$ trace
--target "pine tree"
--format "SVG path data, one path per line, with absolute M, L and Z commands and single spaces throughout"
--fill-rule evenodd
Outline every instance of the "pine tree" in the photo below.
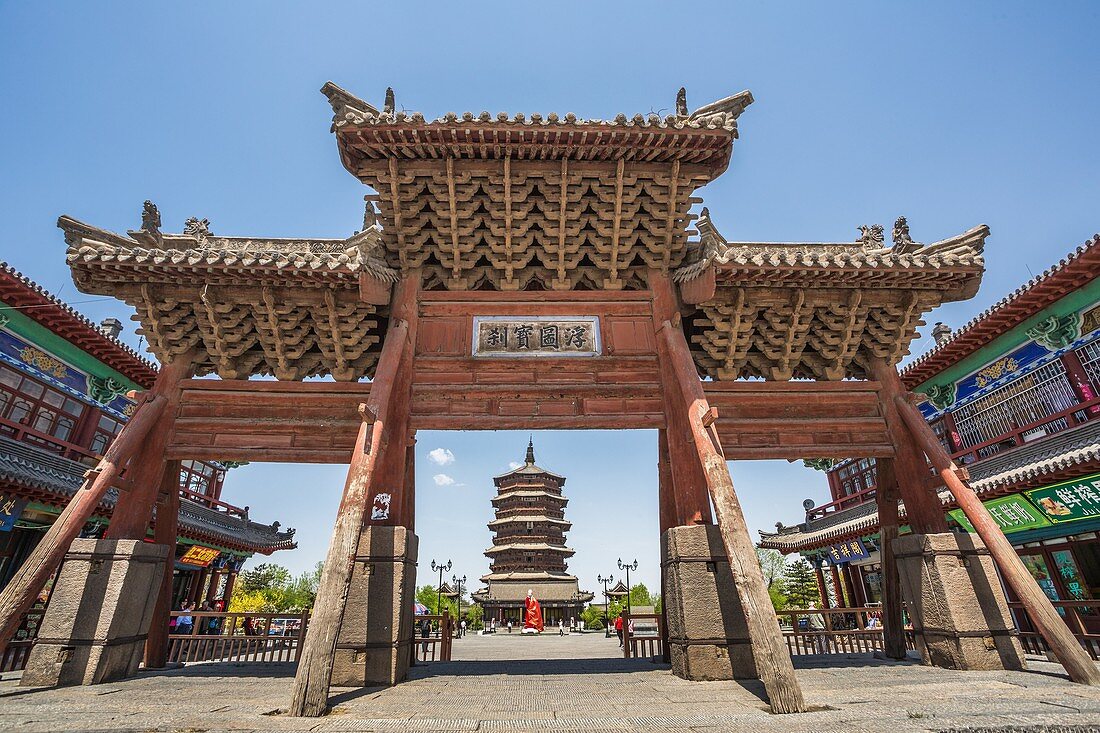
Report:
M 784 595 L 788 598 L 788 605 L 794 608 L 800 609 L 816 607 L 820 604 L 817 582 L 812 568 L 804 558 L 790 564 L 782 582 Z

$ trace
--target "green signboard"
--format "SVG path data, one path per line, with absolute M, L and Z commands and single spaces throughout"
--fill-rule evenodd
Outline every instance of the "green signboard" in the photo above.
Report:
M 1100 517 L 1100 473 L 1042 488 L 1023 492 L 1049 521 L 1056 524 Z
M 1012 495 L 984 502 L 986 509 L 1005 533 L 1016 532 L 1043 527 L 1052 525 L 1050 521 L 1021 495 Z M 961 509 L 955 509 L 948 514 L 968 532 L 974 533 L 975 529 L 966 517 Z

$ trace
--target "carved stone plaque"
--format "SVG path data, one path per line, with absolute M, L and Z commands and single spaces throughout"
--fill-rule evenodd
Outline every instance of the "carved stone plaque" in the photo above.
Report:
M 599 316 L 475 316 L 473 327 L 473 341 L 472 356 L 479 357 L 582 357 L 598 356 L 601 352 Z

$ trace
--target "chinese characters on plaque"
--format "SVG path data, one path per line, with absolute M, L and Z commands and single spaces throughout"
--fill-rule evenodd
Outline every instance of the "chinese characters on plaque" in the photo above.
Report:
M 474 318 L 473 351 L 472 355 L 476 357 L 571 357 L 594 356 L 600 354 L 599 322 L 597 316 L 543 317 L 486 316 Z
M 828 558 L 829 562 L 834 565 L 838 565 L 854 561 L 867 559 L 871 556 L 860 539 L 855 539 L 836 545 L 830 545 Z

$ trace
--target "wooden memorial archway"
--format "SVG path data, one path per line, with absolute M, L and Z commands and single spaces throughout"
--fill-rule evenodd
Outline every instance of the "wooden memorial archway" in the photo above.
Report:
M 90 510 L 128 462 L 131 487 L 118 504 L 108 537 L 143 539 L 155 506 L 172 523 L 168 466 L 180 458 L 351 464 L 295 686 L 292 714 L 323 713 L 355 567 L 375 556 L 360 547 L 364 527 L 414 528 L 412 444 L 418 429 L 653 428 L 660 430 L 660 527 L 665 535 L 679 527 L 717 523 L 751 647 L 752 662 L 776 713 L 807 709 L 775 619 L 725 461 L 740 459 L 875 456 L 881 463 L 884 534 L 901 498 L 913 532 L 937 536 L 947 528 L 925 460 L 927 437 L 906 427 L 912 412 L 894 366 L 906 352 L 924 313 L 942 302 L 972 297 L 982 276 L 985 226 L 934 244 L 916 244 L 901 219 L 887 248 L 881 227 L 864 227 L 858 242 L 829 244 L 730 243 L 718 233 L 706 209 L 696 217 L 693 193 L 728 167 L 739 116 L 753 99 L 746 91 L 689 113 L 682 92 L 674 114 L 599 121 L 549 115 L 448 115 L 434 121 L 396 111 L 390 93 L 382 110 L 326 83 L 340 159 L 348 170 L 371 188 L 363 230 L 343 240 L 218 237 L 205 220 L 190 219 L 181 234 L 162 233 L 157 208 L 147 202 L 141 228 L 122 236 L 62 216 L 73 277 L 81 291 L 115 296 L 135 307 L 142 332 L 164 367 L 155 387 L 104 461 L 0 600 L 0 639 L 61 558 Z M 1096 682 L 1095 669 L 1055 615 L 1046 636 L 1077 680 Z M 886 631 L 900 654 L 900 590 L 887 553 Z M 1042 603 L 1012 571 L 1001 547 L 997 558 L 1020 596 L 1037 609 Z M 163 635 L 154 622 L 146 652 L 151 667 L 163 662 Z M 968 491 L 955 470 L 932 456 L 944 482 L 956 492 Z M 960 501 L 982 530 L 981 503 Z M 167 614 L 163 591 L 156 618 Z M 336 381 L 301 381 L 324 374 Z

